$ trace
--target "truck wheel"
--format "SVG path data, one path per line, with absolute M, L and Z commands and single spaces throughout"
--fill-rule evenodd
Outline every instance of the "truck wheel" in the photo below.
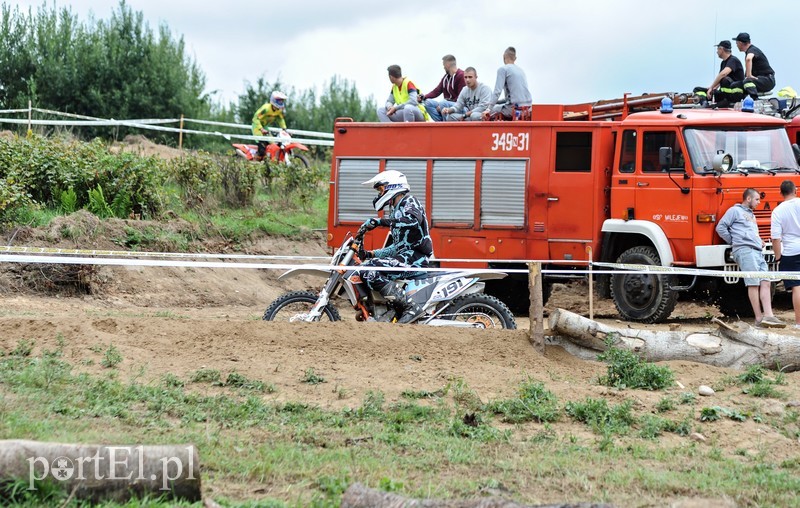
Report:
M 721 281 L 719 283 L 718 292 L 719 296 L 718 300 L 718 304 L 720 311 L 724 316 L 734 318 L 749 318 L 754 316 L 753 308 L 749 300 L 748 291 L 742 278 L 735 284 L 727 284 Z M 776 285 L 772 283 L 771 288 L 773 297 Z
M 611 277 L 610 289 L 612 298 L 619 313 L 625 320 L 646 323 L 656 323 L 665 321 L 674 309 L 677 299 L 677 292 L 670 288 L 672 277 L 666 275 L 644 274 L 628 274 L 622 273 Z M 656 265 L 661 265 L 660 257 L 654 248 L 649 246 L 637 246 L 624 251 L 617 259 L 617 263 Z

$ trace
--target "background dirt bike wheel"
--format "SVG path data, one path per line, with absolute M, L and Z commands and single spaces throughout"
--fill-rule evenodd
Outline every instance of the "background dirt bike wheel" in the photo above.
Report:
M 309 312 L 318 299 L 318 295 L 310 291 L 294 291 L 285 294 L 276 299 L 266 310 L 263 316 L 263 320 L 272 321 L 287 321 L 293 316 L 297 314 Z M 329 303 L 323 310 L 320 321 L 340 321 L 341 317 L 337 309 Z
M 465 314 L 444 317 L 444 319 L 481 323 L 485 321 L 487 315 L 492 321 L 485 323 L 487 327 L 492 327 L 508 329 L 516 329 L 516 322 L 511 312 L 506 305 L 496 298 L 482 293 L 475 293 L 456 298 L 452 303 L 444 312 L 445 315 L 456 314 Z
M 302 154 L 292 154 L 291 158 L 292 160 L 292 164 L 296 164 L 300 165 L 305 168 L 310 168 L 310 162 L 307 156 Z

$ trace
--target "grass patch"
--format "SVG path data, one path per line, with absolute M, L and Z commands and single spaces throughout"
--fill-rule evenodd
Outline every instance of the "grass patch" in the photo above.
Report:
M 660 366 L 641 360 L 636 354 L 631 351 L 617 348 L 613 346 L 615 338 L 609 337 L 606 342 L 608 349 L 599 355 L 597 359 L 608 364 L 606 376 L 602 376 L 598 382 L 604 385 L 623 389 L 627 388 L 653 390 L 661 390 L 671 386 L 674 382 L 674 375 L 668 367 Z
M 120 364 L 123 360 L 122 356 L 118 349 L 113 344 L 109 344 L 108 348 L 104 351 L 102 360 L 100 362 L 101 365 L 106 368 L 113 368 Z
M 302 378 L 301 377 L 301 382 L 308 384 L 316 385 L 327 382 L 320 374 L 316 373 L 315 368 L 306 369 Z
M 565 406 L 566 413 L 576 421 L 584 423 L 597 433 L 605 435 L 626 434 L 631 426 L 635 421 L 632 411 L 633 402 L 627 401 L 615 406 L 609 406 L 605 399 L 586 398 L 583 402 L 570 402 Z
M 479 496 L 482 488 L 506 488 L 519 503 L 537 504 L 544 491 L 529 486 L 557 483 L 564 496 L 594 502 L 613 502 L 622 506 L 658 504 L 676 497 L 729 497 L 744 506 L 794 506 L 800 504 L 800 467 L 797 460 L 775 460 L 758 453 L 741 454 L 696 445 L 688 440 L 667 447 L 659 443 L 659 436 L 669 432 L 685 435 L 691 432 L 692 417 L 676 420 L 650 415 L 637 418 L 630 402 L 611 407 L 604 399 L 567 403 L 567 414 L 595 428 L 603 437 L 599 440 L 567 435 L 551 424 L 521 423 L 504 431 L 493 426 L 489 405 L 473 411 L 465 407 L 481 398 L 462 382 L 456 395 L 423 402 L 405 397 L 390 403 L 382 392 L 368 392 L 354 408 L 324 409 L 304 403 L 268 401 L 260 392 L 243 388 L 248 380 L 202 368 L 187 379 L 214 384 L 222 379 L 233 389 L 217 395 L 193 394 L 192 385 L 171 374 L 145 384 L 138 376 L 123 382 L 121 372 L 115 376 L 74 373 L 59 347 L 33 355 L 0 357 L 0 432 L 5 438 L 89 442 L 96 441 L 153 444 L 194 442 L 203 461 L 203 484 L 222 506 L 338 506 L 345 489 L 354 481 L 411 497 L 447 499 Z M 50 497 L 23 500 L 25 506 L 79 506 L 57 491 Z M 273 486 L 267 498 L 246 502 L 226 499 L 221 496 L 245 497 L 265 485 Z M 771 424 L 795 428 L 800 417 L 789 413 Z M 545 388 L 530 380 L 519 386 L 517 397 L 529 397 L 523 387 Z M 175 506 L 152 499 L 129 505 Z M 626 441 L 614 444 L 610 437 Z
M 502 420 L 509 423 L 520 423 L 532 421 L 541 422 L 555 422 L 559 417 L 561 412 L 557 398 L 553 393 L 545 388 L 544 384 L 529 379 L 520 385 L 516 398 L 495 401 L 488 404 L 488 409 L 496 414 L 502 415 Z

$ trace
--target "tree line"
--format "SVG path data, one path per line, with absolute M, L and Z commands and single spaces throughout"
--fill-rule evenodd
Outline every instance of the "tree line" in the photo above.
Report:
M 165 23 L 153 30 L 140 11 L 135 11 L 122 0 L 107 20 L 90 18 L 82 20 L 68 8 L 43 5 L 36 10 L 23 11 L 4 2 L 0 8 L 0 109 L 27 108 L 30 100 L 33 107 L 102 118 L 175 118 L 182 114 L 187 117 L 249 124 L 255 110 L 265 102 L 273 90 L 280 89 L 290 96 L 287 118 L 291 128 L 331 132 L 335 117 L 348 116 L 358 120 L 373 119 L 375 109 L 373 98 L 361 99 L 354 83 L 335 75 L 323 85 L 321 94 L 314 89 L 298 90 L 280 81 L 268 82 L 262 77 L 246 85 L 237 100 L 226 104 L 215 100 L 206 90 L 206 76 L 195 60 L 187 52 L 183 37 L 174 35 Z M 185 143 L 197 146 L 214 145 L 206 137 L 188 136 Z M 112 135 L 108 129 L 85 129 L 80 133 L 87 137 Z

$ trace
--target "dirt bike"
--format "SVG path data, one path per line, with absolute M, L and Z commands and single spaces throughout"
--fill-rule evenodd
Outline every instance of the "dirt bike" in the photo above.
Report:
M 357 254 L 366 231 L 363 225 L 354 238 L 349 232 L 331 260 L 332 270 L 297 268 L 282 274 L 279 280 L 301 275 L 313 275 L 327 277 L 327 282 L 319 294 L 309 291 L 291 291 L 277 298 L 265 311 L 263 319 L 269 321 L 309 322 L 322 321 L 339 321 L 341 317 L 337 308 L 331 304 L 331 298 L 344 293 L 356 312 L 356 321 L 383 321 L 394 322 L 400 317 L 394 307 L 377 292 L 372 290 L 363 282 L 354 268 L 361 264 Z M 424 272 L 419 276 L 396 281 L 424 310 L 423 315 L 416 320 L 415 324 L 477 328 L 499 328 L 516 329 L 515 319 L 506 305 L 499 300 L 484 293 L 485 280 L 505 278 L 506 274 L 498 272 L 484 272 L 449 271 L 445 272 Z
M 308 152 L 309 148 L 305 145 L 292 141 L 291 135 L 285 130 L 281 130 L 276 137 L 278 140 L 267 145 L 264 160 L 270 160 L 290 164 L 295 160 L 299 161 L 306 169 L 310 166 L 309 159 L 305 155 L 293 152 L 296 150 Z M 250 161 L 256 160 L 256 156 L 258 149 L 258 145 L 252 144 L 232 144 L 236 154 Z M 267 131 L 264 135 L 268 135 Z

